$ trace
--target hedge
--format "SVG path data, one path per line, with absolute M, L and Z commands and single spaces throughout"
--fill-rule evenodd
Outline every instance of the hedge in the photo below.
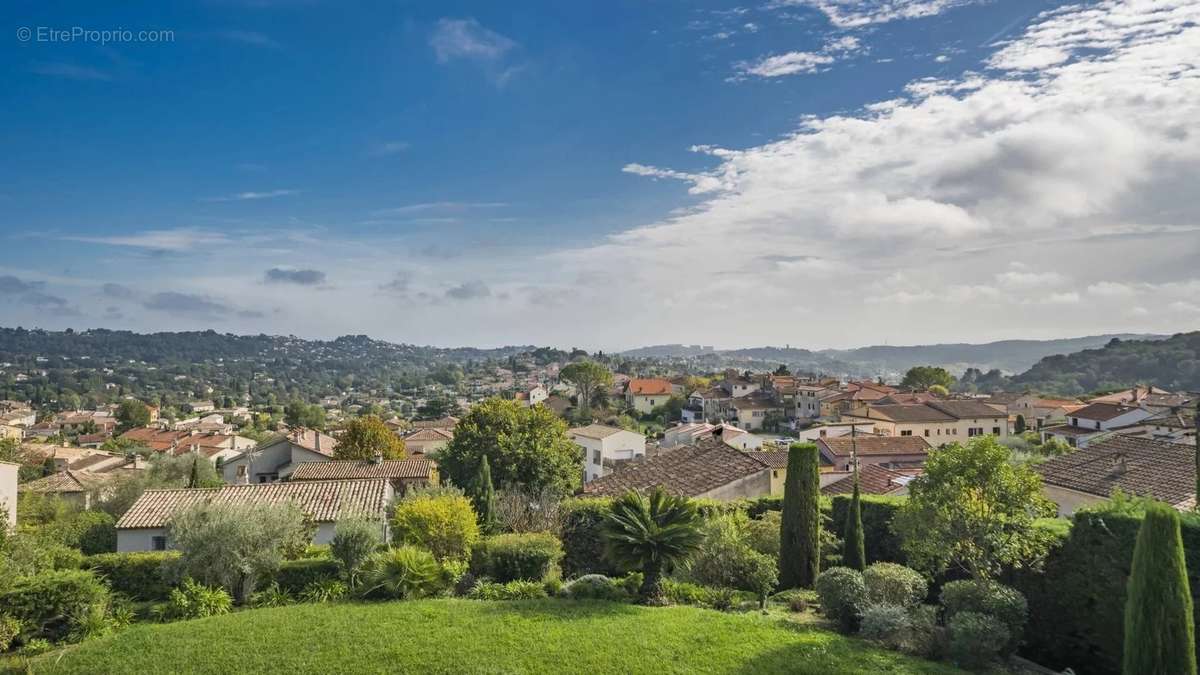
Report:
M 1080 673 L 1121 673 L 1126 590 L 1137 534 L 1143 517 L 1136 506 L 1109 504 L 1105 506 L 1076 512 L 1069 534 L 1062 535 L 1048 557 L 1042 572 L 1023 570 L 1011 573 L 1005 581 L 1022 592 L 1029 603 L 1029 617 L 1022 654 L 1038 662 L 1058 669 L 1069 667 Z M 1194 606 L 1200 611 L 1200 515 L 1182 514 L 1181 530 Z
M 564 554 L 559 539 L 548 533 L 513 533 L 485 537 L 474 546 L 469 570 L 477 577 L 486 577 L 496 582 L 503 583 L 514 581 L 540 581 L 547 577 Z
M 21 622 L 21 641 L 25 643 L 32 639 L 42 639 L 57 642 L 68 638 L 77 626 L 76 622 L 96 613 L 106 611 L 110 600 L 109 590 L 92 572 L 80 570 L 57 570 L 17 579 L 10 588 L 0 594 L 0 607 L 3 613 Z
M 173 586 L 172 564 L 179 559 L 179 553 L 174 551 L 154 552 L 104 553 L 88 557 L 84 562 L 84 567 L 90 569 L 109 584 L 112 590 L 137 601 L 163 601 L 167 599 Z
M 861 512 L 867 564 L 878 562 L 891 562 L 901 564 L 907 564 L 901 546 L 901 538 L 891 530 L 891 523 L 897 512 L 905 501 L 904 497 L 870 495 L 861 495 Z M 832 522 L 829 527 L 840 538 L 844 538 L 845 532 L 846 515 L 851 501 L 851 495 L 838 495 L 832 498 Z
M 297 596 L 312 583 L 339 579 L 340 569 L 339 563 L 331 558 L 304 558 L 296 560 L 284 561 L 280 568 L 274 576 L 274 580 L 282 590 Z M 259 586 L 265 586 L 268 582 L 263 582 Z
M 604 541 L 600 530 L 603 522 L 610 512 L 611 501 L 607 499 L 587 498 L 566 499 L 562 505 L 562 542 L 564 553 L 561 565 L 564 578 L 573 578 L 589 574 L 600 574 L 611 577 L 620 575 L 620 570 L 606 559 Z

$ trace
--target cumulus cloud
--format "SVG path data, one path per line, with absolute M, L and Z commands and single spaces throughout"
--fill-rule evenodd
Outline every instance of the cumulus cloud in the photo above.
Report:
M 303 286 L 314 286 L 324 284 L 327 275 L 322 271 L 311 269 L 271 268 L 265 272 L 264 277 L 265 282 L 270 283 L 291 284 Z
M 977 3 L 985 0 L 775 0 L 769 6 L 776 7 L 810 7 L 823 13 L 833 25 L 843 28 L 851 28 L 906 19 L 918 19 L 936 15 L 956 7 Z
M 737 80 L 749 76 L 756 76 L 762 78 L 772 78 L 798 74 L 809 74 L 823 71 L 837 60 L 862 51 L 858 37 L 844 36 L 828 41 L 819 52 L 805 51 L 795 51 L 762 57 L 756 61 L 735 63 L 736 75 L 730 79 Z

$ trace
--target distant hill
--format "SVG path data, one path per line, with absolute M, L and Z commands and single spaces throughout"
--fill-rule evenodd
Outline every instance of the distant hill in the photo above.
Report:
M 1135 384 L 1152 384 L 1169 390 L 1200 391 L 1200 331 L 1178 334 L 1161 340 L 1135 340 L 1113 339 L 1101 348 L 1084 350 L 1072 354 L 1048 356 L 1010 381 L 1010 389 L 1025 389 L 1071 395 L 1129 387 Z
M 871 346 L 846 350 L 831 349 L 816 351 L 793 347 L 760 347 L 720 350 L 698 345 L 669 344 L 633 349 L 621 354 L 632 358 L 683 359 L 706 365 L 748 368 L 765 364 L 785 364 L 794 369 L 840 375 L 896 377 L 915 365 L 932 365 L 944 367 L 957 375 L 971 367 L 986 371 L 997 369 L 1007 374 L 1019 373 L 1029 368 L 1044 357 L 1102 347 L 1114 338 L 1122 340 L 1156 340 L 1167 336 L 1135 334 L 1114 334 L 1050 340 L 1008 340 L 982 344 L 961 343 L 907 346 Z

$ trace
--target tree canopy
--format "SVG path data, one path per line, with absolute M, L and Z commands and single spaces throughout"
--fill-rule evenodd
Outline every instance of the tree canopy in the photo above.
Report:
M 576 386 L 579 407 L 585 410 L 589 409 L 594 401 L 601 395 L 601 390 L 605 391 L 612 386 L 613 378 L 611 371 L 603 364 L 590 360 L 582 360 L 565 365 L 559 373 L 560 378 Z
M 568 438 L 566 424 L 545 406 L 525 406 L 515 401 L 492 397 L 472 407 L 456 426 L 453 439 L 439 454 L 439 468 L 443 476 L 459 486 L 471 486 L 477 475 L 483 457 L 488 456 L 492 480 L 497 485 L 504 488 L 517 486 L 536 491 L 549 488 L 563 495 L 572 492 L 580 485 L 582 473 L 581 449 Z
M 405 442 L 380 419 L 374 416 L 365 416 L 352 419 L 345 424 L 342 434 L 338 438 L 338 443 L 334 450 L 334 458 L 344 460 L 370 460 L 379 454 L 384 459 L 395 460 L 404 458 L 406 454 Z
M 955 377 L 944 368 L 933 366 L 914 366 L 907 371 L 901 383 L 902 388 L 925 391 L 935 386 L 939 386 L 946 390 L 955 385 Z

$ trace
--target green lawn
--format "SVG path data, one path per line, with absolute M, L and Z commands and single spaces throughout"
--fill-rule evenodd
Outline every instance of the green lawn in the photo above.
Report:
M 162 625 L 137 625 L 114 635 L 41 656 L 32 662 L 33 672 L 93 673 L 143 673 L 170 672 L 204 673 L 267 672 L 290 675 L 302 672 L 505 673 L 525 672 L 584 673 L 958 673 L 949 667 L 900 655 L 777 614 L 730 614 L 688 607 L 650 608 L 615 603 L 562 601 L 488 602 L 458 599 L 368 604 L 305 605 L 240 612 L 227 616 Z

